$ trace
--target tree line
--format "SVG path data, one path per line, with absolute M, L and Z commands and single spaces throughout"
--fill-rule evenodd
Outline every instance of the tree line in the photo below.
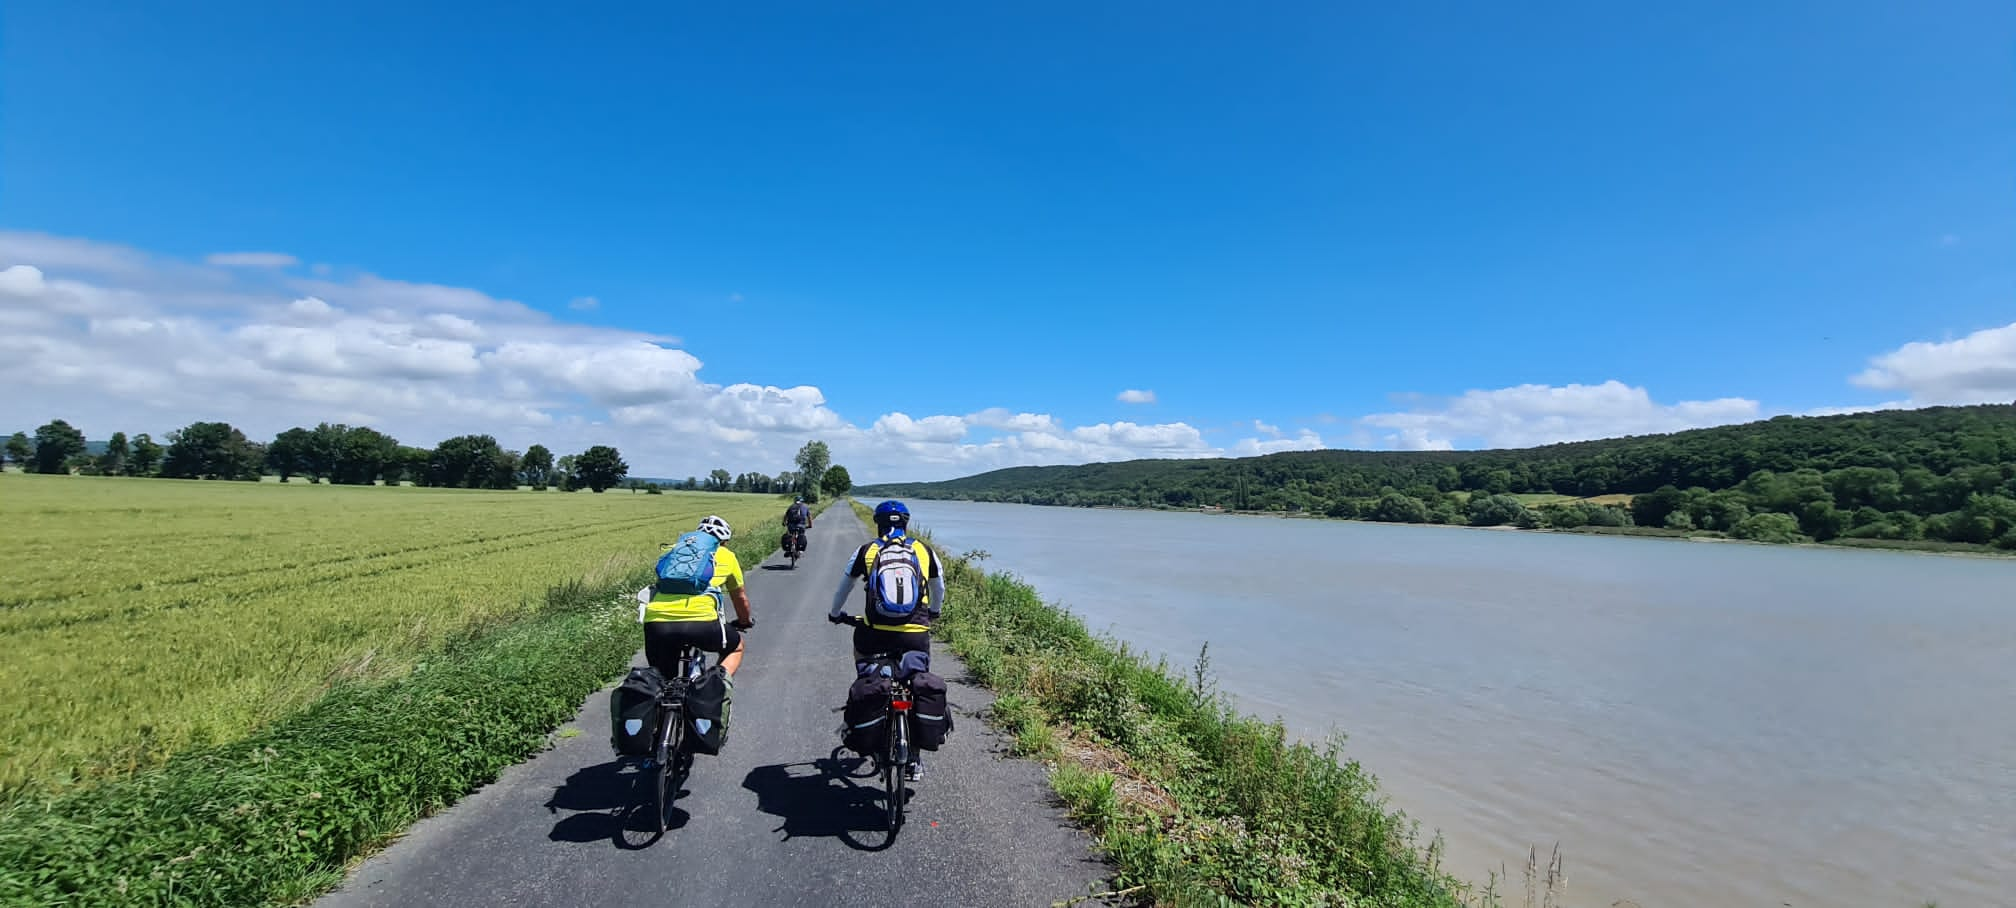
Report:
M 714 470 L 705 483 L 689 477 L 684 484 L 628 479 L 629 468 L 616 447 L 600 445 L 556 458 L 548 447 L 535 443 L 522 452 L 506 449 L 491 435 L 456 435 L 431 448 L 404 445 L 389 435 L 367 427 L 328 423 L 287 429 L 262 445 L 225 422 L 197 422 L 168 434 L 165 446 L 143 432 L 131 438 L 117 431 L 94 453 L 80 430 L 58 418 L 29 434 L 17 431 L 4 444 L 4 458 L 31 472 L 118 476 L 254 481 L 271 474 L 282 480 L 351 485 L 412 483 L 419 486 L 480 489 L 587 490 L 598 492 L 617 487 L 649 491 L 671 488 L 770 493 L 843 494 L 852 487 L 846 468 L 830 464 L 830 454 L 824 441 L 809 442 L 795 458 L 800 470 L 771 475 Z
M 2016 405 L 1986 405 L 1814 417 L 1784 417 L 1743 425 L 1522 449 L 1461 452 L 1311 451 L 1219 460 L 1147 460 L 1065 467 L 1012 468 L 945 482 L 864 487 L 869 494 L 1061 505 L 1224 509 L 1293 513 L 1393 522 L 1568 528 L 1590 526 L 1635 527 L 1780 542 L 1847 538 L 1988 543 L 2016 550 Z

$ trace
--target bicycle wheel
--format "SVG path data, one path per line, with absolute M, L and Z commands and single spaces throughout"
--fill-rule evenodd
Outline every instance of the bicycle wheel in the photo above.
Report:
M 907 760 L 908 756 L 907 713 L 892 709 L 888 753 L 884 763 L 884 778 L 887 794 L 886 814 L 888 831 L 893 835 L 902 825 L 905 813 Z
M 655 751 L 656 763 L 656 776 L 654 788 L 654 807 L 656 830 L 661 837 L 667 830 L 670 811 L 680 783 L 683 743 L 683 713 L 677 708 L 665 711 L 665 724 L 659 735 L 659 743 Z

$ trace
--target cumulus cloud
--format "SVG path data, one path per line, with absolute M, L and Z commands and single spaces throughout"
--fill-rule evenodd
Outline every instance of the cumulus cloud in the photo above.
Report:
M 12 265 L 0 271 L 0 294 L 19 297 L 39 296 L 43 291 L 45 286 L 43 272 L 33 265 Z
M 599 309 L 600 301 L 594 296 L 583 296 L 572 299 L 568 304 L 569 309 L 577 311 L 593 311 Z
M 1904 392 L 1913 406 L 1969 404 L 2016 401 L 2016 322 L 2005 326 L 1979 330 L 1959 339 L 1938 342 L 1916 341 L 1871 359 L 1869 368 L 1850 379 L 1858 386 L 1879 390 Z
M 299 264 L 299 260 L 293 255 L 273 252 L 228 252 L 211 254 L 204 259 L 208 265 L 227 267 L 246 267 L 279 268 L 289 267 Z
M 1231 448 L 1230 453 L 1238 457 L 1255 456 L 1297 450 L 1319 450 L 1325 448 L 1326 444 L 1319 434 L 1306 428 L 1299 430 L 1291 437 L 1280 432 L 1278 428 L 1256 422 L 1256 426 L 1274 430 L 1265 438 L 1248 438 L 1240 440 Z
M 1152 404 L 1157 402 L 1156 394 L 1151 390 L 1126 389 L 1120 392 L 1116 398 L 1119 402 L 1131 404 Z
M 1406 450 L 1450 450 L 1459 443 L 1498 447 L 1517 447 L 1618 436 L 1659 433 L 1759 419 L 1762 411 L 1758 401 L 1734 398 L 1664 404 L 1654 401 L 1646 390 L 1613 380 L 1595 385 L 1550 386 L 1531 384 L 1493 390 L 1471 390 L 1457 397 L 1404 412 L 1374 414 L 1360 419 L 1363 425 L 1388 431 L 1378 439 L 1387 447 Z

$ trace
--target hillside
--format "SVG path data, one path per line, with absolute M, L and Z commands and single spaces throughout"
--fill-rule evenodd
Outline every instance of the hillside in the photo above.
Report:
M 865 485 L 861 495 L 1093 506 L 1230 508 L 1410 522 L 1576 526 L 1591 524 L 1723 532 L 1748 538 L 1856 537 L 1980 543 L 2003 539 L 2016 548 L 2016 405 L 1985 405 L 1811 417 L 1783 417 L 1742 425 L 1511 450 L 1421 452 L 1307 451 L 1237 459 L 1147 460 L 1068 466 L 1010 468 L 944 482 Z M 1628 506 L 1559 501 L 1555 499 L 1635 495 Z

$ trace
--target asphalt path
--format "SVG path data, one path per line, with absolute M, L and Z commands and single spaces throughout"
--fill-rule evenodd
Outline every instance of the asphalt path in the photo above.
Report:
M 1106 890 L 1111 871 L 1059 809 L 1038 764 L 1008 757 L 1005 739 L 978 716 L 992 700 L 947 650 L 934 652 L 934 668 L 949 681 L 956 729 L 942 749 L 928 756 L 926 778 L 912 786 L 905 826 L 893 838 L 884 831 L 879 778 L 838 748 L 839 707 L 852 676 L 849 629 L 824 619 L 845 561 L 870 534 L 849 507 L 832 507 L 816 520 L 805 556 L 790 570 L 778 555 L 747 572 L 756 622 L 736 685 L 728 744 L 718 757 L 698 757 L 673 814 L 674 827 L 660 839 L 650 819 L 649 791 L 632 762 L 615 759 L 608 745 L 607 690 L 589 696 L 575 720 L 554 733 L 551 747 L 444 812 L 414 825 L 400 840 L 355 868 L 341 888 L 318 901 L 323 908 L 374 906 L 661 905 L 866 906 L 1044 906 Z

